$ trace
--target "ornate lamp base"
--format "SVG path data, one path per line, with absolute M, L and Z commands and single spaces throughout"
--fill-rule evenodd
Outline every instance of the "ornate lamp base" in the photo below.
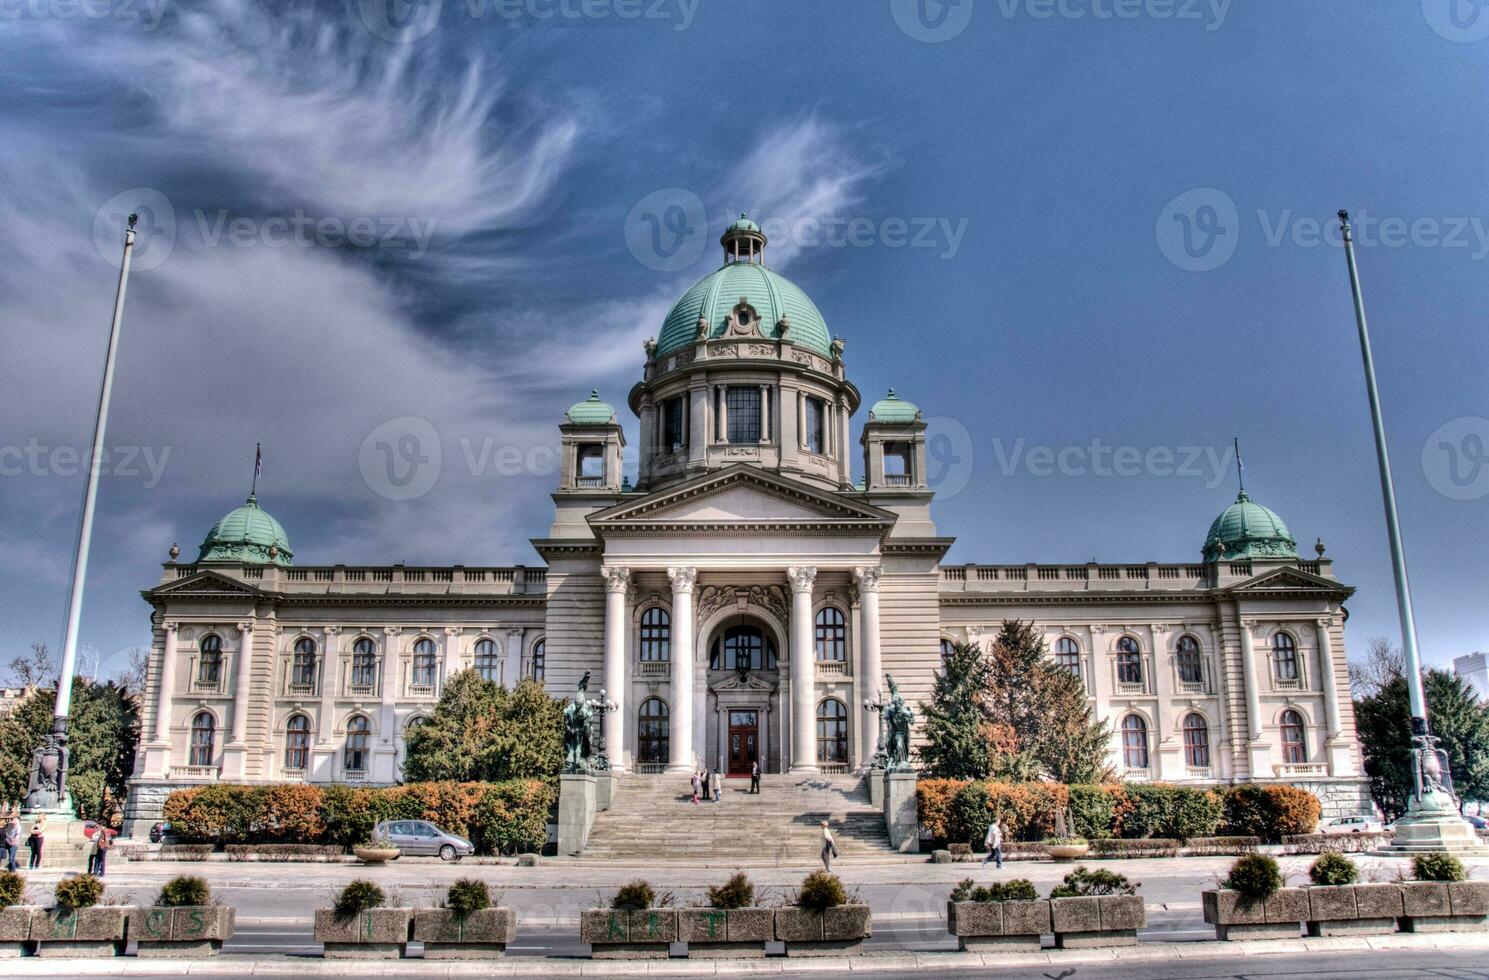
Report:
M 1381 851 L 1387 854 L 1448 853 L 1460 856 L 1489 856 L 1489 846 L 1479 839 L 1474 830 L 1460 815 L 1452 796 L 1440 790 L 1424 794 L 1420 799 L 1413 795 L 1407 813 L 1394 824 L 1395 836 L 1393 843 Z

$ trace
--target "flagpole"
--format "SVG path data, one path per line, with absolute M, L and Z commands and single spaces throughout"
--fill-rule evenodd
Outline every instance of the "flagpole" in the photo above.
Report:
M 61 665 L 58 677 L 51 740 L 56 752 L 56 806 L 64 806 L 66 802 L 67 743 L 72 681 L 75 669 L 79 628 L 104 443 L 128 279 L 135 240 L 138 215 L 131 213 L 128 219 L 92 442 L 71 586 Z

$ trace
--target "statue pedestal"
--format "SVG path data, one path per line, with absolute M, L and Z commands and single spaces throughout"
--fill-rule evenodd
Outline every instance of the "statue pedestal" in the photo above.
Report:
M 35 821 L 44 816 L 46 820 L 42 852 L 42 867 L 46 869 L 60 869 L 79 872 L 86 871 L 89 842 L 84 834 L 85 822 L 76 817 L 70 809 L 47 808 L 20 812 L 21 836 L 16 858 L 18 867 L 25 868 L 29 861 L 30 852 L 26 842 Z
M 594 777 L 596 785 L 596 812 L 604 812 L 611 807 L 618 781 L 615 773 L 611 770 L 594 773 Z
M 1460 856 L 1489 856 L 1489 846 L 1478 838 L 1473 828 L 1461 817 L 1451 796 L 1443 792 L 1431 792 L 1420 800 L 1413 797 L 1406 815 L 1394 824 L 1395 836 L 1392 844 L 1381 851 L 1387 854 L 1448 853 Z
M 884 814 L 891 847 L 903 853 L 912 853 L 919 848 L 919 836 L 916 787 L 918 776 L 914 771 L 896 772 L 892 771 L 885 774 L 883 781 L 884 803 Z
M 868 769 L 867 778 L 871 806 L 882 809 L 884 804 L 885 792 L 884 782 L 885 774 L 885 769 L 876 767 Z
M 597 810 L 597 781 L 595 776 L 590 774 L 561 774 L 560 779 L 560 790 L 558 810 L 558 836 L 557 847 L 559 855 L 576 856 L 581 854 L 586 844 Z

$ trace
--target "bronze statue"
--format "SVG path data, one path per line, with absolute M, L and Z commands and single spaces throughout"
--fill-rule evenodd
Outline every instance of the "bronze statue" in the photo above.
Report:
M 882 713 L 887 732 L 886 747 L 887 769 L 892 772 L 910 771 L 912 767 L 909 760 L 910 752 L 910 733 L 914 718 L 913 712 L 900 693 L 892 675 L 886 674 L 886 680 L 890 693 L 890 699 Z
M 591 673 L 587 670 L 578 683 L 574 698 L 563 710 L 563 724 L 565 763 L 564 773 L 588 773 L 590 769 L 591 743 L 591 730 L 595 709 L 586 696 Z

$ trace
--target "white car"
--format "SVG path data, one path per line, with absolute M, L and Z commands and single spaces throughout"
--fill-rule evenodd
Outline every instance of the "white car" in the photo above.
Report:
M 1365 816 L 1348 816 L 1332 818 L 1321 823 L 1318 830 L 1319 833 L 1333 835 L 1342 834 L 1382 832 L 1383 828 L 1381 821 Z

